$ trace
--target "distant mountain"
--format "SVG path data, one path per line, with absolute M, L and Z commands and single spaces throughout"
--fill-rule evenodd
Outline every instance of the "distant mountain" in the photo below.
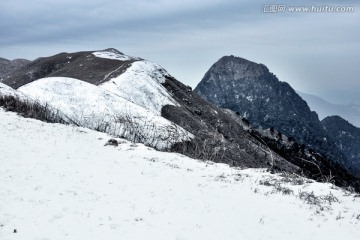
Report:
M 18 59 L 10 60 L 2 58 L 0 58 L 0 83 L 2 79 L 5 76 L 10 74 L 14 71 L 31 62 L 30 60 L 22 59 Z
M 347 157 L 349 166 L 354 169 L 351 171 L 358 173 L 360 176 L 360 128 L 358 128 L 349 123 L 349 122 L 338 116 L 330 116 L 322 120 L 322 124 L 329 135 L 334 139 L 337 146 L 345 155 Z
M 338 115 L 347 120 L 354 125 L 358 127 L 360 127 L 360 105 L 352 104 L 344 105 L 331 103 L 317 96 L 297 91 L 297 92 L 308 104 L 312 110 L 317 112 L 321 120 L 328 116 Z
M 252 125 L 257 128 L 261 128 L 265 129 L 273 127 L 285 135 L 293 137 L 296 141 L 320 152 L 325 153 L 332 158 L 341 161 L 341 154 L 336 149 L 335 145 L 330 141 L 320 122 L 316 113 L 311 111 L 307 104 L 291 87 L 288 83 L 279 81 L 275 75 L 271 73 L 265 65 L 252 62 L 238 57 L 230 56 L 225 56 L 212 65 L 194 91 L 209 101 L 220 107 L 230 109 L 249 119 Z

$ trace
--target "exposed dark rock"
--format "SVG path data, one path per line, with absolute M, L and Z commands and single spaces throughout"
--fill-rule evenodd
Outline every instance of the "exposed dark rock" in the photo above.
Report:
M 118 142 L 116 139 L 109 139 L 107 142 L 107 144 L 106 142 L 104 146 L 109 146 L 107 145 L 114 146 L 118 146 L 119 143 Z
M 360 176 L 358 168 L 354 167 L 359 159 L 359 147 L 356 142 L 349 144 L 351 138 L 347 138 L 347 148 L 341 147 L 339 134 L 329 133 L 328 129 L 324 129 L 323 125 L 318 118 L 317 114 L 311 111 L 307 104 L 287 83 L 279 81 L 275 75 L 270 72 L 265 65 L 256 63 L 240 58 L 232 56 L 225 56 L 213 65 L 205 75 L 194 91 L 217 106 L 230 109 L 244 117 L 243 122 L 257 130 L 249 130 L 253 136 L 260 138 L 272 149 L 288 161 L 302 168 L 306 175 L 318 180 L 327 176 L 335 177 L 340 185 L 345 186 L 349 184 L 360 190 L 358 180 L 352 176 Z M 272 139 L 262 134 L 264 129 L 276 130 L 276 134 Z M 283 137 L 288 142 L 285 146 Z
M 250 167 L 269 167 L 272 163 L 274 157 L 278 169 L 298 172 L 300 169 L 280 157 L 266 146 L 248 133 L 239 122 L 243 122 L 240 117 L 234 114 L 234 118 L 230 116 L 225 109 L 221 109 L 206 101 L 197 94 L 188 91 L 188 87 L 173 78 L 168 78 L 164 84 L 168 91 L 172 93 L 173 97 L 182 107 L 172 106 L 165 106 L 162 110 L 162 116 L 172 121 L 195 135 L 195 139 L 191 142 L 175 145 L 174 150 L 196 158 L 211 160 L 218 162 L 223 162 L 233 166 Z M 187 102 L 182 100 L 187 98 Z
M 311 111 L 306 103 L 287 83 L 279 81 L 276 76 L 269 71 L 266 66 L 233 56 L 225 56 L 212 66 L 198 85 L 194 91 L 209 101 L 220 107 L 227 108 L 237 112 L 248 119 L 253 127 L 262 129 L 273 128 L 286 135 L 295 139 L 299 144 L 303 144 L 327 156 L 336 162 L 343 163 L 344 159 L 341 153 L 337 148 L 334 143 L 324 130 L 320 121 L 316 113 Z

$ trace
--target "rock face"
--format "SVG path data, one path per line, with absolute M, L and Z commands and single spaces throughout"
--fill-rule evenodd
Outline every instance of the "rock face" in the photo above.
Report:
M 31 62 L 30 60 L 22 59 L 18 59 L 10 60 L 2 58 L 0 58 L 0 81 L 5 76 L 10 74 L 20 68 Z
M 194 91 L 209 101 L 220 107 L 230 109 L 249 119 L 252 125 L 256 128 L 274 128 L 289 137 L 293 137 L 298 143 L 307 145 L 309 147 L 326 154 L 337 161 L 341 161 L 341 155 L 338 151 L 334 151 L 334 145 L 324 131 L 316 113 L 311 111 L 305 101 L 293 90 L 289 84 L 279 81 L 275 75 L 271 73 L 265 65 L 256 63 L 240 58 L 232 56 L 224 56 L 210 68 Z
M 335 141 L 336 146 L 343 152 L 347 159 L 348 168 L 355 174 L 360 177 L 360 128 L 358 128 L 349 123 L 349 122 L 338 116 L 330 116 L 322 120 L 322 124 L 327 132 Z

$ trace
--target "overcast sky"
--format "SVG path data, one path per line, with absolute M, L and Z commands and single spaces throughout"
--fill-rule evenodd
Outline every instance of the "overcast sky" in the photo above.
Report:
M 322 0 L 312 1 L 273 1 L 265 0 L 256 2 L 251 0 L 184 0 L 180 1 L 160 0 L 26 0 L 0 0 L 0 57 L 9 59 L 20 58 L 34 59 L 41 56 L 48 56 L 63 52 L 103 49 L 113 47 L 127 54 L 144 58 L 160 64 L 179 80 L 186 84 L 195 87 L 212 64 L 225 55 L 233 55 L 264 64 L 282 81 L 286 81 L 294 88 L 303 92 L 318 95 L 333 103 L 360 103 L 360 8 L 359 1 L 326 1 Z M 289 12 L 288 7 L 295 6 L 355 6 L 353 13 L 299 13 Z M 269 11 L 268 4 L 286 3 L 284 13 L 264 13 L 262 9 Z

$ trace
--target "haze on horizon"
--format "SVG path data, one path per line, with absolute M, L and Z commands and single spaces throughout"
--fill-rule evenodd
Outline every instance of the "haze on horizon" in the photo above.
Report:
M 264 8 L 279 2 L 261 2 L 230 0 L 186 0 L 179 2 L 167 0 L 137 0 L 129 1 L 101 0 L 80 0 L 75 2 L 71 0 L 55 1 L 36 0 L 31 2 L 23 0 L 0 1 L 0 57 L 9 59 L 20 58 L 34 59 L 38 57 L 54 55 L 60 52 L 70 52 L 101 49 L 113 47 L 127 54 L 141 57 L 160 64 L 179 80 L 194 88 L 212 64 L 225 55 L 235 55 L 256 62 L 265 64 L 282 81 L 286 81 L 297 90 L 319 96 L 330 102 L 343 104 L 352 103 L 360 104 L 360 10 L 358 1 L 293 1 L 284 3 L 286 11 L 274 13 L 264 12 Z M 296 13 L 288 11 L 289 6 L 354 6 L 354 12 L 340 13 L 321 12 L 313 13 Z

